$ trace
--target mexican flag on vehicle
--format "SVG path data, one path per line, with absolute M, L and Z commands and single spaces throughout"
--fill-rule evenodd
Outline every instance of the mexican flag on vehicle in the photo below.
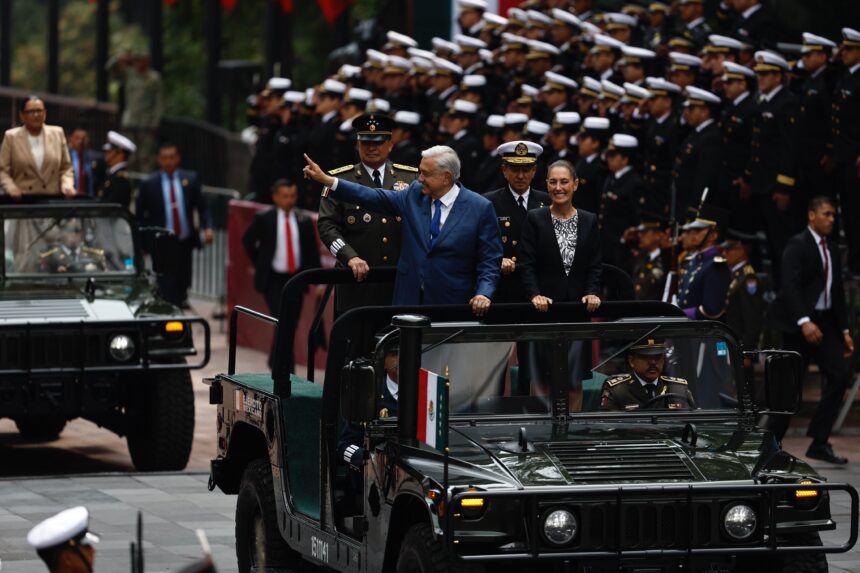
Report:
M 419 372 L 418 394 L 417 439 L 440 451 L 444 451 L 446 446 L 448 413 L 448 379 L 432 372 L 422 367 Z

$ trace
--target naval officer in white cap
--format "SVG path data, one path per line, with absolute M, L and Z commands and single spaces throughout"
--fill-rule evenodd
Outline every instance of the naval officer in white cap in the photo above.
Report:
M 84 506 L 78 506 L 61 512 L 43 521 L 30 530 L 27 536 L 28 543 L 36 549 L 38 555 L 46 564 L 50 573 L 92 573 L 96 550 L 92 544 L 99 542 L 99 537 L 88 531 L 89 512 Z

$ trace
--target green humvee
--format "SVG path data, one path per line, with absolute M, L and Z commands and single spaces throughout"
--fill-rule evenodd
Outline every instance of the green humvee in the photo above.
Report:
M 209 360 L 209 327 L 204 319 L 187 316 L 159 296 L 150 272 L 145 269 L 142 244 L 147 241 L 157 272 L 169 272 L 176 238 L 165 229 L 139 229 L 125 207 L 87 200 L 31 201 L 0 204 L 4 256 L 0 284 L 0 416 L 13 419 L 22 435 L 33 440 L 54 440 L 70 420 L 81 416 L 126 438 L 132 460 L 138 470 L 183 470 L 190 455 L 194 425 L 194 400 L 189 369 L 203 367 Z M 198 355 L 192 335 L 194 330 L 203 330 L 204 350 L 190 365 L 187 360 Z
M 826 483 L 810 466 L 780 449 L 772 434 L 755 425 L 759 412 L 790 412 L 799 401 L 800 360 L 795 353 L 772 351 L 764 353 L 765 386 L 755 389 L 744 377 L 742 354 L 734 334 L 719 322 L 688 321 L 674 306 L 659 303 L 607 302 L 592 316 L 579 304 L 554 304 L 549 313 L 538 313 L 529 305 L 497 305 L 478 323 L 466 306 L 359 308 L 340 315 L 332 327 L 323 384 L 295 375 L 292 363 L 295 318 L 290 302 L 307 282 L 298 276 L 285 290 L 274 375 L 235 373 L 235 344 L 231 344 L 230 370 L 210 380 L 210 400 L 217 405 L 218 452 L 211 464 L 210 488 L 236 495 L 236 548 L 240 572 L 302 570 L 308 563 L 346 572 L 552 571 L 631 572 L 827 571 L 826 553 L 848 551 L 857 540 L 858 495 L 851 485 Z M 621 410 L 606 411 L 605 390 L 627 371 L 629 348 L 656 339 L 666 350 L 662 373 L 686 384 L 694 400 L 672 392 Z M 833 490 L 844 492 L 851 500 L 848 540 L 840 546 L 822 547 L 819 532 L 837 528 L 829 507 Z M 247 309 L 235 309 L 231 332 L 241 314 L 278 322 Z M 348 271 L 330 271 L 332 281 L 347 281 Z M 426 381 L 435 372 L 437 386 L 446 392 L 434 393 Z M 314 271 L 307 281 L 317 282 L 326 271 Z

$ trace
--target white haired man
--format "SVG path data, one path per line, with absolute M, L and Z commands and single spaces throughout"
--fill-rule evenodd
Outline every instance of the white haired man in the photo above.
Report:
M 372 210 L 403 218 L 403 237 L 393 300 L 393 305 L 440 304 L 470 304 L 476 315 L 483 315 L 488 311 L 499 279 L 502 256 L 502 244 L 494 210 L 486 198 L 457 184 L 460 173 L 460 160 L 452 148 L 444 146 L 435 146 L 423 151 L 417 180 L 404 191 L 397 192 L 371 188 L 330 176 L 306 155 L 305 177 L 325 185 L 324 193 L 331 193 L 334 197 L 369 206 Z

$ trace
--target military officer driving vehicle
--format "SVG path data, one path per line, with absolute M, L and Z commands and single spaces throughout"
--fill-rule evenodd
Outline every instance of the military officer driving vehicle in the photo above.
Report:
M 40 254 L 40 266 L 44 271 L 53 273 L 106 271 L 106 265 L 104 250 L 87 247 L 83 243 L 83 224 L 78 220 L 68 220 L 62 223 L 61 230 L 60 244 Z
M 682 409 L 696 409 L 696 404 L 685 379 L 672 377 L 663 375 L 668 348 L 665 344 L 654 339 L 646 339 L 631 347 L 627 355 L 627 362 L 630 372 L 607 379 L 603 384 L 600 408 L 604 410 L 626 411 L 655 408 Z
M 401 239 L 400 218 L 375 212 L 361 206 L 329 197 L 327 188 L 323 193 L 319 210 L 318 227 L 320 238 L 339 263 L 351 269 L 357 281 L 361 282 L 374 266 L 396 266 L 400 253 Z M 404 190 L 418 177 L 418 168 L 389 162 L 388 157 L 392 150 L 391 136 L 394 123 L 390 117 L 375 113 L 366 113 L 353 120 L 360 162 L 332 170 L 328 173 L 349 181 L 377 188 Z M 336 290 L 336 312 L 341 313 L 357 306 L 391 304 L 393 285 L 375 284 L 371 285 L 339 285 Z

